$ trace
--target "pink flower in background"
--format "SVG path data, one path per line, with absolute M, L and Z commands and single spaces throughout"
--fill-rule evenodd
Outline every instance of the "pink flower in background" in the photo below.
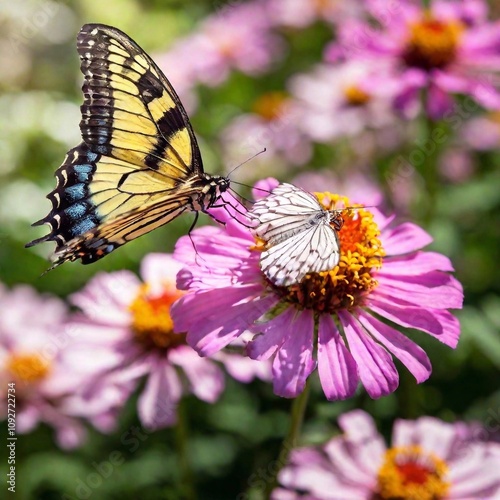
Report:
M 176 407 L 183 394 L 192 393 L 202 400 L 212 403 L 217 400 L 224 387 L 223 372 L 212 360 L 200 358 L 185 342 L 185 336 L 173 334 L 173 325 L 170 315 L 170 305 L 182 295 L 175 287 L 175 276 L 181 265 L 166 254 L 150 254 L 142 261 L 141 270 L 142 282 L 132 272 L 126 271 L 96 275 L 83 289 L 70 297 L 71 302 L 82 310 L 82 314 L 73 320 L 73 326 L 78 328 L 96 351 L 108 351 L 110 362 L 98 376 L 99 385 L 131 383 L 131 388 L 136 388 L 146 376 L 146 384 L 139 397 L 138 406 L 139 417 L 145 427 L 155 429 L 174 424 L 177 416 Z
M 470 179 L 474 172 L 475 168 L 473 157 L 469 149 L 458 146 L 456 147 L 446 149 L 440 157 L 438 165 L 439 171 L 442 177 L 448 181 L 454 183 L 463 183 Z
M 171 63 L 173 70 L 167 71 L 166 66 L 170 61 L 179 61 L 182 74 L 188 77 L 179 79 L 193 86 L 198 83 L 214 86 L 222 84 L 228 77 L 231 71 L 239 71 L 253 76 L 266 72 L 283 53 L 283 43 L 280 37 L 273 32 L 270 20 L 266 13 L 263 2 L 249 2 L 247 3 L 228 4 L 203 21 L 194 33 L 179 42 L 171 49 L 172 53 L 165 54 L 161 65 L 167 72 L 172 74 L 172 81 L 175 82 L 177 77 L 173 74 L 178 70 Z
M 338 65 L 319 65 L 310 73 L 293 77 L 289 84 L 293 96 L 297 99 L 296 126 L 313 140 L 319 142 L 329 142 L 340 137 L 357 135 L 366 128 L 379 128 L 397 124 L 397 120 L 391 105 L 395 95 L 396 88 L 392 81 L 388 83 L 384 77 L 384 66 L 378 62 L 353 61 Z
M 16 432 L 21 434 L 30 433 L 39 423 L 44 423 L 54 428 L 58 445 L 67 449 L 79 446 L 84 440 L 86 433 L 82 421 L 74 417 L 68 407 L 71 397 L 85 381 L 87 367 L 83 365 L 73 365 L 71 357 L 72 353 L 71 338 L 65 330 L 68 312 L 63 302 L 57 298 L 39 294 L 32 288 L 26 285 L 21 285 L 9 290 L 0 285 L 0 367 L 3 399 L 2 404 L 2 416 L 7 418 L 7 387 L 15 387 L 16 415 Z M 101 407 L 102 413 L 107 412 L 110 407 Z M 92 365 L 92 360 L 87 364 Z
M 383 437 L 377 432 L 373 419 L 360 409 L 340 416 L 339 424 L 343 434 L 332 439 L 322 447 L 308 447 L 292 450 L 289 465 L 280 472 L 279 480 L 283 487 L 274 491 L 271 498 L 275 500 L 294 500 L 298 499 L 321 500 L 369 500 L 375 498 L 382 500 L 401 498 L 409 500 L 460 499 L 465 500 L 498 498 L 500 486 L 500 444 L 493 442 L 485 442 L 473 437 L 476 435 L 466 423 L 449 424 L 433 417 L 422 417 L 416 420 L 398 420 L 394 423 L 390 448 L 386 447 Z
M 494 150 L 498 149 L 500 142 L 500 113 L 491 113 L 481 116 L 472 118 L 463 124 L 463 127 L 460 132 L 460 138 L 469 148 L 481 151 Z
M 314 23 L 322 20 L 334 24 L 342 22 L 346 17 L 351 16 L 360 15 L 363 11 L 361 2 L 343 2 L 339 0 L 267 0 L 267 11 L 270 18 L 277 27 L 283 26 L 285 27 L 304 28 Z
M 415 109 L 418 103 L 420 91 L 425 89 L 427 93 L 426 110 L 430 117 L 436 119 L 448 116 L 452 112 L 454 103 L 452 95 L 465 94 L 487 109 L 500 109 L 500 93 L 496 74 L 500 69 L 500 32 L 498 23 L 485 20 L 486 2 L 432 1 L 428 9 L 424 9 L 421 2 L 407 0 L 390 4 L 376 0 L 367 2 L 372 14 L 380 22 L 380 28 L 373 28 L 369 22 L 354 20 L 344 23 L 339 32 L 339 40 L 332 43 L 326 54 L 327 60 L 336 61 L 344 58 L 350 61 L 361 60 L 390 68 L 393 85 L 397 85 L 399 89 L 395 99 L 397 109 L 404 112 Z
M 253 180 L 262 176 L 272 168 L 274 173 L 282 171 L 284 173 L 293 165 L 303 165 L 311 159 L 312 153 L 311 141 L 297 125 L 303 117 L 298 114 L 294 102 L 283 92 L 276 91 L 267 93 L 259 97 L 252 105 L 252 112 L 240 115 L 231 122 L 222 132 L 221 138 L 225 159 L 224 163 L 231 168 L 266 148 L 265 152 L 252 160 L 251 169 L 246 169 L 242 173 L 248 172 L 247 179 L 250 175 Z
M 407 328 L 415 328 L 431 335 L 450 347 L 456 347 L 460 331 L 458 322 L 446 309 L 462 307 L 463 294 L 461 286 L 448 272 L 453 270 L 450 260 L 439 254 L 420 250 L 431 242 L 431 236 L 410 222 L 391 227 L 392 217 L 386 217 L 374 210 L 360 209 L 353 213 L 345 212 L 343 229 L 339 233 L 342 262 L 329 272 L 311 273 L 298 285 L 279 287 L 267 281 L 259 267 L 259 251 L 249 230 L 220 209 L 216 209 L 218 218 L 226 220 L 226 228 L 206 227 L 192 232 L 194 247 L 188 236 L 178 240 L 175 256 L 187 265 L 178 275 L 178 287 L 188 292 L 171 307 L 176 329 L 187 332 L 187 341 L 202 355 L 212 355 L 249 329 L 256 334 L 247 347 L 251 358 L 261 360 L 272 358 L 274 392 L 280 396 L 295 397 L 303 390 L 307 378 L 317 367 L 324 392 L 330 401 L 352 397 L 360 380 L 370 396 L 376 399 L 397 389 L 399 377 L 392 357 L 396 356 L 421 383 L 431 374 L 430 362 L 424 351 L 406 336 L 374 315 Z M 320 192 L 318 199 L 329 209 L 339 206 L 354 206 L 347 198 Z M 258 186 L 268 190 L 277 184 L 269 181 Z M 318 341 L 314 340 L 315 324 L 318 329 Z
M 381 192 L 376 182 L 366 175 L 361 174 L 359 168 L 355 168 L 352 172 L 348 172 L 344 178 L 334 172 L 334 168 L 326 168 L 321 170 L 304 172 L 293 178 L 292 184 L 310 192 L 316 192 L 324 190 L 341 192 L 350 199 L 354 199 L 365 206 L 379 206 L 383 201 Z

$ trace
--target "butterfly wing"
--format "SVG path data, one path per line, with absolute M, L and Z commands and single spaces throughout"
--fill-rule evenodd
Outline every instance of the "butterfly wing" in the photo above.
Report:
M 321 217 L 324 211 L 316 198 L 311 194 L 290 184 L 284 183 L 273 189 L 272 193 L 256 202 L 249 213 L 249 218 L 256 224 L 252 229 L 253 234 L 271 245 L 275 245 L 304 230 L 311 218 Z
M 300 282 L 308 273 L 325 271 L 333 269 L 338 263 L 340 258 L 339 242 L 337 233 L 327 222 L 310 227 L 273 246 L 262 252 L 260 262 L 261 269 L 270 281 L 278 286 L 289 286 Z
M 53 205 L 50 213 L 35 225 L 47 223 L 51 226 L 50 234 L 26 244 L 30 246 L 45 241 L 56 241 L 56 265 L 65 261 L 81 258 L 83 263 L 93 262 L 119 246 L 169 221 L 187 209 L 193 209 L 192 198 L 200 188 L 200 180 L 204 174 L 199 149 L 187 115 L 177 95 L 166 78 L 147 54 L 124 33 L 114 28 L 102 25 L 84 25 L 79 34 L 77 44 L 84 76 L 81 130 L 83 143 L 69 151 L 63 164 L 56 172 L 57 186 L 48 196 Z M 158 212 L 160 206 L 164 211 L 163 215 Z
M 149 191 L 145 191 L 145 187 L 121 181 L 135 167 L 127 162 L 94 153 L 84 142 L 69 151 L 63 164 L 56 172 L 57 186 L 48 196 L 53 206 L 49 214 L 33 225 L 50 224 L 51 230 L 50 234 L 26 244 L 30 246 L 47 241 L 56 241 L 55 266 L 67 260 L 75 260 L 80 257 L 84 264 L 91 263 L 109 253 L 119 246 L 170 221 L 184 211 L 192 208 L 192 197 L 198 187 L 188 180 L 183 186 L 182 190 L 165 191 L 161 181 L 149 182 Z
M 170 188 L 181 178 L 203 171 L 201 157 L 195 136 L 186 113 L 173 87 L 150 57 L 127 35 L 116 28 L 97 24 L 87 24 L 82 27 L 77 38 L 77 49 L 81 59 L 81 70 L 85 77 L 83 86 L 84 102 L 81 107 L 82 117 L 80 125 L 83 140 L 97 153 L 117 158 L 140 167 L 138 175 L 145 178 L 157 171 L 170 180 Z

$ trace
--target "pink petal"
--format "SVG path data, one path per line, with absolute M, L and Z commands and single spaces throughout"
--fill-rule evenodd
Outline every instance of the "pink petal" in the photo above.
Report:
M 268 195 L 273 189 L 279 185 L 279 181 L 272 177 L 271 177 L 257 181 L 252 189 L 252 196 L 256 201 Z
M 397 371 L 390 355 L 385 348 L 374 342 L 350 313 L 346 311 L 340 310 L 338 315 L 343 327 L 348 343 L 349 348 L 358 366 L 358 370 L 362 383 L 370 396 L 375 399 L 392 392 L 397 388 L 399 379 Z
M 456 281 L 450 276 L 444 274 L 441 283 L 447 282 L 450 284 L 440 284 L 433 286 L 436 276 L 431 276 L 429 272 L 426 276 L 412 277 L 413 282 L 410 281 L 410 277 L 406 277 L 404 282 L 402 279 L 394 279 L 380 275 L 376 275 L 379 285 L 376 291 L 376 295 L 382 295 L 386 297 L 396 297 L 406 301 L 414 305 L 426 308 L 442 309 L 457 308 L 461 308 L 463 301 L 463 294 L 461 290 L 456 288 Z M 419 284 L 418 281 L 425 284 Z
M 153 295 L 161 294 L 164 290 L 165 286 L 171 286 L 175 291 L 176 276 L 182 267 L 181 263 L 173 258 L 170 254 L 156 253 L 150 253 L 144 257 L 141 263 L 141 268 L 140 273 L 144 282 L 148 284 L 148 291 Z
M 304 390 L 305 383 L 307 378 L 314 369 L 316 364 L 312 357 L 313 349 L 314 321 L 313 311 L 309 310 L 304 310 L 297 315 L 291 325 L 284 342 L 281 346 L 273 362 L 273 385 L 275 394 L 284 397 L 295 397 Z
M 136 296 L 141 283 L 137 277 L 131 271 L 119 271 L 112 273 L 100 273 L 93 277 L 82 290 L 70 296 L 70 302 L 75 305 L 81 308 L 87 317 L 95 321 L 99 321 L 103 324 L 116 325 L 130 325 L 130 313 L 128 309 L 129 306 Z
M 258 360 L 267 360 L 283 344 L 285 337 L 290 328 L 296 313 L 295 308 L 289 307 L 283 312 L 271 320 L 265 323 L 252 326 L 251 330 L 258 334 L 248 343 L 247 348 L 248 355 L 253 359 Z
M 404 254 L 418 250 L 432 242 L 432 237 L 417 225 L 408 222 L 391 229 L 387 229 L 383 234 L 383 246 L 388 256 Z
M 333 488 L 338 489 L 340 482 L 336 475 L 331 473 L 331 464 L 327 458 L 319 449 L 307 448 L 293 449 L 290 458 L 291 465 L 284 468 L 279 475 L 279 482 L 291 489 L 305 491 L 312 493 L 319 498 L 324 498 Z
M 409 303 L 405 303 L 399 299 L 387 298 L 380 295 L 371 295 L 369 303 L 369 308 L 381 316 L 390 320 L 404 327 L 417 329 L 425 332 L 433 336 L 446 345 L 455 348 L 458 342 L 460 334 L 460 325 L 458 321 L 452 314 L 447 311 L 420 308 L 411 306 Z
M 444 117 L 449 111 L 454 109 L 454 102 L 453 98 L 449 94 L 449 93 L 443 90 L 436 85 L 430 85 L 428 90 L 428 94 L 426 106 L 427 113 L 431 119 L 438 120 Z
M 372 417 L 362 410 L 354 410 L 339 416 L 338 420 L 340 428 L 344 431 L 344 439 L 348 441 L 351 454 L 359 466 L 360 470 L 367 473 L 372 477 L 376 477 L 385 453 L 386 446 L 383 438 L 377 430 L 375 423 Z M 328 453 L 328 445 L 325 448 Z
M 449 460 L 451 452 L 456 441 L 457 436 L 453 425 L 442 421 L 432 417 L 422 417 L 415 421 L 398 420 L 394 423 L 393 428 L 392 446 L 399 447 L 399 446 L 420 445 L 426 452 L 432 452 L 445 461 Z
M 427 273 L 433 271 L 452 271 L 454 270 L 450 260 L 445 256 L 441 254 L 433 252 L 422 252 L 418 252 L 400 257 L 390 257 L 383 260 L 383 274 L 394 276 L 413 276 Z
M 365 450 L 365 445 L 370 442 L 351 443 L 349 439 L 343 436 L 329 441 L 325 447 L 326 452 L 330 458 L 332 464 L 331 468 L 334 476 L 340 477 L 342 488 L 346 488 L 354 489 L 349 497 L 343 490 L 338 492 L 339 498 L 368 499 L 372 495 L 377 483 L 377 477 L 376 470 L 373 472 L 380 464 L 380 460 L 376 461 L 366 470 L 359 461 L 359 459 L 363 460 L 363 453 Z
M 333 400 L 346 399 L 352 396 L 356 390 L 359 380 L 356 363 L 354 359 L 346 347 L 331 316 L 327 314 L 321 314 L 319 318 L 318 363 L 318 370 L 322 387 L 328 400 Z
M 417 345 L 403 334 L 362 311 L 359 311 L 359 321 L 371 334 L 374 338 L 387 348 L 390 352 L 400 360 L 414 376 L 418 383 L 425 381 L 430 375 L 432 370 L 430 361 L 424 350 Z
M 449 494 L 450 499 L 481 498 L 488 499 L 498 498 L 500 482 L 498 473 L 500 466 L 500 455 L 497 451 L 496 455 L 488 453 L 488 447 L 496 446 L 498 449 L 498 444 L 478 442 L 479 443 L 465 443 L 462 447 L 460 456 L 451 460 L 450 465 L 449 479 L 452 485 Z
M 167 356 L 170 362 L 182 368 L 190 384 L 190 389 L 198 398 L 209 403 L 213 403 L 218 399 L 224 388 L 224 376 L 222 371 L 216 363 L 210 359 L 200 357 L 190 346 L 182 346 L 171 350 Z
M 138 405 L 138 411 L 141 422 L 144 426 L 150 429 L 157 429 L 173 425 L 176 421 L 177 417 L 177 405 L 182 395 L 182 387 L 178 376 L 174 368 L 165 360 L 155 360 L 143 391 L 139 398 Z
M 187 342 L 203 356 L 213 354 L 224 347 L 246 330 L 277 302 L 276 296 L 269 296 L 262 299 L 253 297 L 262 291 L 262 285 L 257 284 L 252 286 L 232 287 L 201 291 L 183 297 L 173 304 L 171 313 L 177 332 L 187 332 Z

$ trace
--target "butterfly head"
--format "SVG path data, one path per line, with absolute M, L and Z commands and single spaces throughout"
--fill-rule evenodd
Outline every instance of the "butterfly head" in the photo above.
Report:
M 197 195 L 193 206 L 195 210 L 201 210 L 203 211 L 215 205 L 223 193 L 228 190 L 230 186 L 230 182 L 229 178 L 217 175 L 212 175 L 204 173 L 202 177 L 202 186 Z
M 340 231 L 342 228 L 344 224 L 344 220 L 342 216 L 342 210 L 329 210 L 330 219 L 329 223 L 336 231 Z

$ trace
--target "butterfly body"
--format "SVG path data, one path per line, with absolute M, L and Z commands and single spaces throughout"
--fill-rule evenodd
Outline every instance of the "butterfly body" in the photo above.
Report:
M 275 188 L 269 195 L 256 202 L 249 213 L 250 220 L 254 222 L 253 234 L 264 242 L 264 249 L 261 254 L 260 262 L 261 270 L 272 283 L 278 286 L 288 286 L 298 283 L 309 273 L 331 270 L 340 262 L 340 246 L 337 232 L 342 228 L 343 222 L 340 210 L 325 210 L 314 196 L 290 184 L 284 183 Z
M 206 212 L 229 187 L 229 180 L 224 177 L 205 173 L 198 145 L 188 117 L 173 87 L 152 59 L 126 34 L 115 28 L 98 24 L 90 24 L 82 27 L 77 38 L 77 47 L 81 61 L 81 70 L 84 75 L 82 117 L 80 124 L 82 142 L 67 153 L 65 161 L 56 172 L 57 186 L 47 197 L 53 205 L 49 214 L 33 225 L 50 224 L 50 234 L 26 244 L 31 246 L 44 241 L 55 241 L 54 267 L 64 262 L 80 259 L 86 265 L 108 254 L 116 248 L 172 220 L 187 211 Z

